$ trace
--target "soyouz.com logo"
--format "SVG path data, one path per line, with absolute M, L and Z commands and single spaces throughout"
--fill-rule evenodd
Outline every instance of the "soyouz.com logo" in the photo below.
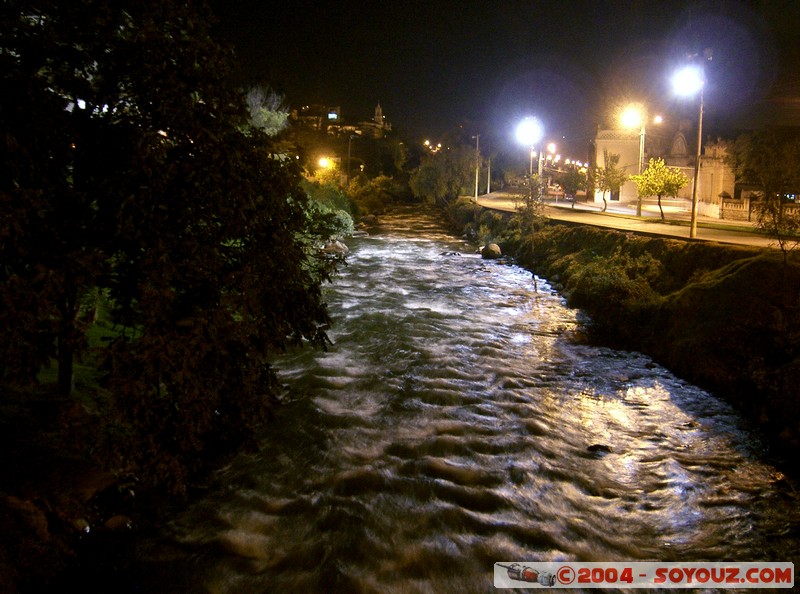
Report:
M 578 588 L 585 589 L 614 587 L 619 588 L 738 588 L 742 589 L 749 588 L 792 588 L 794 584 L 794 565 L 790 562 L 672 562 L 668 563 L 652 562 L 613 562 L 603 563 L 559 562 L 496 562 L 494 568 L 494 587 L 499 588 Z

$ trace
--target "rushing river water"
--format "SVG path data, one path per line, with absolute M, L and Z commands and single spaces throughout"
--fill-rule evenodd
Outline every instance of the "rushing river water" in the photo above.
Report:
M 643 355 L 580 344 L 578 315 L 540 279 L 536 293 L 529 272 L 468 254 L 469 246 L 445 234 L 429 216 L 386 216 L 379 233 L 351 240 L 349 262 L 326 295 L 335 321 L 328 352 L 306 350 L 283 357 L 277 363 L 287 387 L 286 403 L 266 432 L 259 454 L 243 457 L 221 472 L 212 492 L 165 527 L 161 537 L 141 547 L 141 591 L 172 593 L 491 592 L 495 561 L 593 561 L 654 560 L 796 561 L 800 547 L 800 500 L 793 483 L 760 457 L 757 440 L 730 406 L 678 378 Z

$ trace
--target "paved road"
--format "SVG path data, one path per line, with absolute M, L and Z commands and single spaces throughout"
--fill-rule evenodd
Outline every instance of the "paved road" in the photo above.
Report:
M 544 215 L 553 220 L 611 228 L 643 234 L 689 240 L 689 212 L 679 211 L 666 213 L 667 223 L 661 223 L 658 211 L 651 208 L 643 212 L 643 217 L 636 217 L 632 210 L 622 206 L 609 206 L 610 212 L 600 212 L 601 208 L 591 204 L 577 203 L 574 209 L 562 200 L 562 205 L 552 201 L 547 201 Z M 711 241 L 761 247 L 778 247 L 774 241 L 756 233 L 751 223 L 743 222 L 723 221 L 706 217 L 698 217 L 697 237 L 693 241 Z M 496 192 L 478 197 L 478 204 L 489 209 L 514 212 L 518 198 L 508 193 Z

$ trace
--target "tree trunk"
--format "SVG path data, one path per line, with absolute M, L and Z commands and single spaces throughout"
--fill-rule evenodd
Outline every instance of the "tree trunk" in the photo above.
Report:
M 62 395 L 67 396 L 71 394 L 73 386 L 74 358 L 75 346 L 75 324 L 77 296 L 68 277 L 64 293 L 60 299 L 59 307 L 61 315 L 57 340 L 57 355 L 58 365 L 57 384 L 58 392 Z
M 73 348 L 69 345 L 70 339 L 64 335 L 69 331 L 63 330 L 59 333 L 58 344 L 58 390 L 59 394 L 66 396 L 71 394 L 73 386 L 74 352 Z
M 661 217 L 661 221 L 664 222 L 665 221 L 665 217 L 661 201 L 662 196 L 658 194 L 658 204 L 660 212 Z

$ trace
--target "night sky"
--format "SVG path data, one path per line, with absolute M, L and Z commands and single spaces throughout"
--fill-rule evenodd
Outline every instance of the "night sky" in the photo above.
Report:
M 217 0 L 218 32 L 236 46 L 242 83 L 267 83 L 285 95 L 290 106 L 312 103 L 341 106 L 346 121 L 369 120 L 378 101 L 395 128 L 417 137 L 435 137 L 460 124 L 471 131 L 511 139 L 515 123 L 526 115 L 537 115 L 545 124 L 548 138 L 579 146 L 592 136 L 596 126 L 609 123 L 615 106 L 635 99 L 670 118 L 696 117 L 697 102 L 673 97 L 668 77 L 691 54 L 713 49 L 713 60 L 707 64 L 706 119 L 709 133 L 778 119 L 800 125 L 800 2 L 793 0 L 733 1 L 672 0 L 663 2 L 552 0 L 548 2 L 512 0 L 313 2 L 259 2 L 252 0 Z

